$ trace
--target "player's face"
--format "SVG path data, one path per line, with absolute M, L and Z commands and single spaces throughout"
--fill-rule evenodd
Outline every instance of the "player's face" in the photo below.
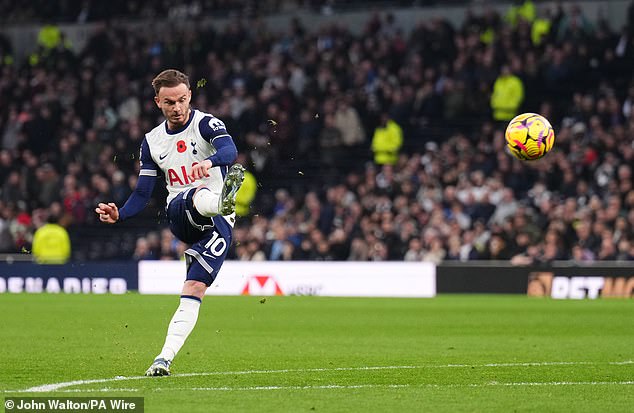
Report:
M 157 105 L 161 110 L 168 122 L 168 126 L 170 129 L 174 129 L 184 125 L 189 120 L 191 94 L 191 90 L 186 85 L 182 83 L 174 87 L 162 87 L 159 91 L 158 96 L 155 96 L 155 101 Z

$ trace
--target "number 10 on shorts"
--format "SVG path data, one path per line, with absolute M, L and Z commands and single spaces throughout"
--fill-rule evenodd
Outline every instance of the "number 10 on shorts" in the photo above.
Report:
M 211 253 L 214 257 L 218 257 L 223 254 L 227 247 L 227 243 L 224 238 L 220 237 L 219 233 L 217 231 L 213 231 L 211 238 L 205 245 L 205 250 L 203 253 L 203 255 L 209 256 L 207 252 Z

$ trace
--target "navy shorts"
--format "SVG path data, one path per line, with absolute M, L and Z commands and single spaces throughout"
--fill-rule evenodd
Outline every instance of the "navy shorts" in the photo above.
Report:
M 193 195 L 196 190 L 192 188 L 180 193 L 169 204 L 167 211 L 171 231 L 178 239 L 187 244 L 191 244 L 190 248 L 185 251 L 185 255 L 187 266 L 187 275 L 186 280 L 193 280 L 200 281 L 209 286 L 213 283 L 225 259 L 232 240 L 232 228 L 222 216 L 216 216 L 212 218 L 202 216 L 198 213 L 193 204 Z

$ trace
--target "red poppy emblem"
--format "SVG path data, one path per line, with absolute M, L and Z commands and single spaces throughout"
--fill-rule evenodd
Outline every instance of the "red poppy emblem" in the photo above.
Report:
M 180 153 L 182 153 L 186 151 L 187 150 L 187 146 L 185 142 L 186 141 L 181 140 L 177 142 L 177 151 Z

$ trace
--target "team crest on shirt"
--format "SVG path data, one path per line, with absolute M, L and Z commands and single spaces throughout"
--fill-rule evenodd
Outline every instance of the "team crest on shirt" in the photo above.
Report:
M 196 142 L 194 141 L 190 141 L 190 143 L 192 147 L 192 154 L 195 155 L 198 153 L 198 152 L 195 147 L 196 146 Z

